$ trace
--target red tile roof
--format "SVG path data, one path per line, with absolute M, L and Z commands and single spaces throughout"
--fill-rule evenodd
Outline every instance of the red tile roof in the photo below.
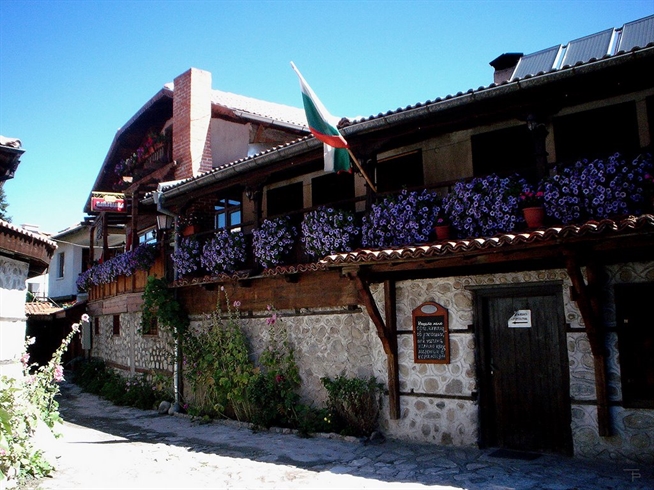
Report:
M 532 231 L 500 234 L 492 237 L 484 237 L 443 241 L 416 246 L 408 246 L 384 249 L 362 249 L 351 252 L 330 255 L 319 262 L 331 266 L 344 264 L 406 260 L 424 258 L 434 258 L 461 253 L 513 247 L 524 244 L 558 242 L 588 237 L 607 235 L 618 235 L 640 230 L 654 233 L 654 215 L 643 215 L 638 217 L 631 216 L 618 220 L 612 220 L 590 221 L 582 225 L 568 225 Z

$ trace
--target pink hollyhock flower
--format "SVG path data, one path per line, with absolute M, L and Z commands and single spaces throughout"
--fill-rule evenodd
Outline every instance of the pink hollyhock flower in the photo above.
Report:
M 59 382 L 64 381 L 64 369 L 62 365 L 57 365 L 55 368 L 54 374 L 54 378 L 55 382 Z

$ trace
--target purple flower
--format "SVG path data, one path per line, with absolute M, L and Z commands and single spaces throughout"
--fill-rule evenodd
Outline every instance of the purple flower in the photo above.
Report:
M 227 273 L 231 273 L 237 270 L 246 260 L 245 238 L 242 231 L 232 232 L 224 229 L 215 233 L 214 237 L 207 241 L 202 249 L 202 255 L 200 259 L 202 267 L 211 274 Z
M 291 224 L 290 217 L 286 216 L 281 218 L 269 219 L 264 220 L 260 228 L 253 231 L 253 249 L 254 255 L 258 263 L 266 268 L 274 267 L 283 263 L 291 252 L 295 244 L 295 238 L 297 234 L 296 228 Z
M 306 214 L 301 224 L 302 240 L 306 253 L 315 258 L 320 258 L 334 253 L 352 251 L 355 247 L 357 238 L 360 232 L 356 224 L 353 213 L 338 209 L 321 207 Z

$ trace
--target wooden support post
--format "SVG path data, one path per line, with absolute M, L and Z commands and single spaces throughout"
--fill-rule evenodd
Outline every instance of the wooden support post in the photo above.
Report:
M 388 383 L 389 393 L 389 415 L 390 419 L 396 420 L 400 419 L 400 405 L 399 372 L 398 358 L 397 335 L 396 306 L 396 290 L 394 281 L 386 280 L 384 284 L 385 297 L 386 335 L 388 339 L 390 352 L 387 355 Z
M 375 326 L 388 360 L 389 415 L 391 419 L 400 419 L 399 400 L 399 370 L 397 367 L 397 343 L 395 335 L 389 335 L 390 331 L 395 331 L 395 297 L 394 284 L 392 287 L 389 282 L 385 282 L 385 297 L 386 319 L 392 314 L 393 320 L 390 329 L 385 325 L 368 285 L 358 273 L 356 274 L 351 274 L 350 278 L 355 280 L 356 286 L 359 293 L 360 300 L 364 305 Z M 393 307 L 388 306 L 392 300 Z M 392 297 L 392 299 L 389 298 L 389 292 Z
M 611 436 L 611 430 L 606 371 L 606 353 L 604 329 L 600 310 L 597 286 L 597 272 L 594 266 L 587 267 L 589 282 L 588 287 L 584 281 L 578 261 L 574 255 L 568 255 L 566 261 L 567 271 L 575 291 L 577 303 L 585 324 L 586 330 L 594 360 L 596 397 L 597 401 L 598 429 L 600 436 Z

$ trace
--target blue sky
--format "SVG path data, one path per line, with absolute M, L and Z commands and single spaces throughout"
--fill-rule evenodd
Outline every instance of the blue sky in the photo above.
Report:
M 213 88 L 280 103 L 301 107 L 300 87 L 289 63 L 293 60 L 333 116 L 368 116 L 492 83 L 493 71 L 488 63 L 504 52 L 531 53 L 654 14 L 654 0 L 544 0 L 318 1 L 86 0 L 0 0 L 0 134 L 21 139 L 25 151 L 15 178 L 4 185 L 13 224 L 36 224 L 45 232 L 57 232 L 84 219 L 83 207 L 116 131 L 165 84 L 192 66 L 212 72 Z

